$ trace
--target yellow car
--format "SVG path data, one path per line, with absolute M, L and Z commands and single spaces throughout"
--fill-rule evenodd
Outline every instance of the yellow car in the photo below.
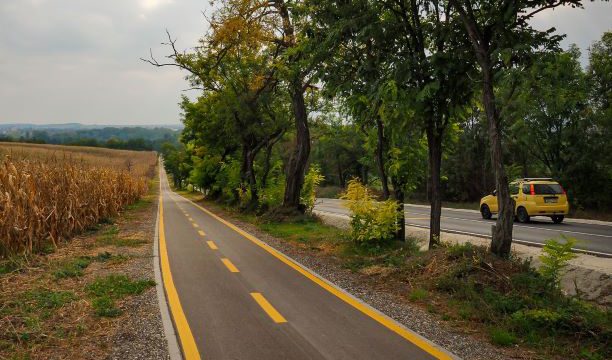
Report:
M 517 220 L 522 223 L 529 222 L 531 216 L 546 216 L 551 218 L 554 223 L 561 223 L 569 210 L 569 205 L 566 193 L 560 184 L 550 178 L 525 178 L 513 181 L 509 186 L 511 196 L 515 203 L 515 215 Z M 498 213 L 498 204 L 495 189 L 493 193 L 482 198 L 480 202 L 480 211 L 484 219 L 490 219 L 492 215 Z

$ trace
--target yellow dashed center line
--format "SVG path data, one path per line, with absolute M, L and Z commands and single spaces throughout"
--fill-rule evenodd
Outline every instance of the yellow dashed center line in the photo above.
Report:
M 226 258 L 222 258 L 221 260 L 231 273 L 238 273 L 239 271 L 236 267 L 230 260 Z
M 206 235 L 204 231 L 200 230 L 198 230 L 199 235 L 204 236 Z
M 194 223 L 192 223 L 192 224 L 194 228 L 198 228 L 200 226 L 198 224 Z
M 274 322 L 279 323 L 286 323 L 287 321 L 265 298 L 261 293 L 254 293 L 256 292 L 250 294 L 259 305 L 268 315 Z
M 213 250 L 217 250 L 218 248 L 214 242 L 212 241 L 207 241 L 208 246 Z M 226 262 L 226 267 L 227 265 L 229 269 L 229 267 L 227 263 Z
M 188 217 L 188 220 L 192 222 L 195 221 L 190 217 Z

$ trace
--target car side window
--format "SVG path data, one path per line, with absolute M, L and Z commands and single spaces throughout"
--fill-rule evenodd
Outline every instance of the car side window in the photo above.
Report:
M 510 194 L 513 195 L 517 195 L 519 191 L 519 188 L 517 184 L 510 184 L 509 186 Z
M 528 184 L 523 184 L 522 189 L 523 194 L 528 195 L 530 194 L 530 185 Z

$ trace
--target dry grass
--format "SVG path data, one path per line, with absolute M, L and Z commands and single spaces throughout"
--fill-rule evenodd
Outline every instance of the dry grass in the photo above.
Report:
M 44 248 L 49 245 L 57 246 L 59 242 L 83 231 L 103 220 L 116 216 L 126 206 L 133 203 L 148 191 L 148 180 L 155 175 L 156 155 L 151 152 L 136 152 L 94 148 L 28 144 L 0 143 L 0 243 L 0 258 L 17 253 L 30 253 Z

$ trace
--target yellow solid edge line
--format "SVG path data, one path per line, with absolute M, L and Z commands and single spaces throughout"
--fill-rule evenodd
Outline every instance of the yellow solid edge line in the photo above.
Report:
M 228 269 L 230 272 L 235 273 L 239 272 L 239 271 L 236 267 L 230 260 L 226 258 L 222 258 L 221 260 Z
M 212 249 L 215 250 L 219 249 L 218 248 L 214 242 L 212 241 L 207 241 L 208 246 Z
M 179 299 L 178 293 L 175 287 L 171 273 L 167 251 L 163 217 L 163 205 L 162 196 L 160 196 L 160 200 L 159 210 L 160 214 L 159 229 L 160 257 L 162 277 L 167 295 L 169 306 L 176 326 L 184 356 L 186 360 L 196 360 L 201 359 L 196 343 L 188 323 Z
M 186 200 L 190 202 L 199 209 L 232 229 L 246 238 L 259 246 L 278 259 L 334 295 L 397 334 L 438 359 L 445 360 L 451 360 L 452 357 L 410 331 L 408 331 L 392 320 L 363 304 L 352 297 L 341 291 L 316 275 L 308 271 L 283 254 L 231 223 L 199 205 L 188 199 L 183 197 Z
M 268 315 L 274 322 L 279 323 L 286 323 L 287 321 L 265 298 L 261 293 L 255 293 L 249 293 L 259 305 Z
M 198 231 L 199 235 L 204 236 L 206 235 L 204 231 L 200 230 Z

